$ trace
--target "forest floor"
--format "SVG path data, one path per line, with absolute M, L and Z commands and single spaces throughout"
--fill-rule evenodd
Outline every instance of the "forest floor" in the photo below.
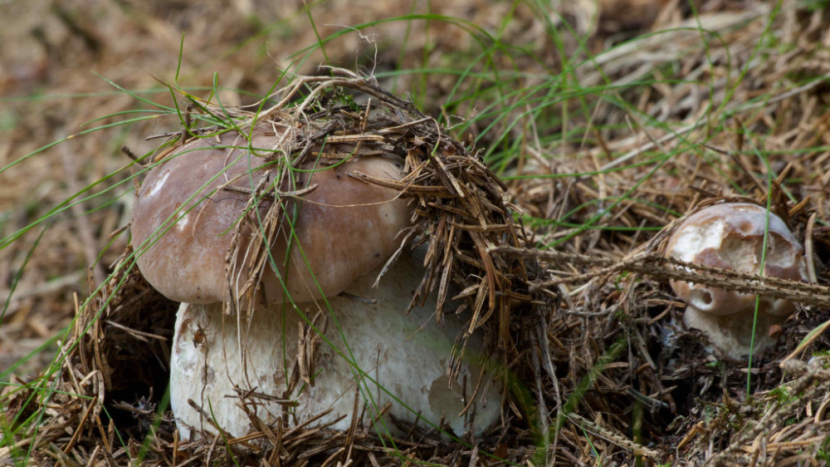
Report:
M 208 465 L 212 462 L 281 465 L 337 463 L 341 446 L 356 446 L 353 462 L 384 464 L 428 463 L 446 465 L 825 465 L 829 462 L 830 338 L 821 333 L 830 319 L 827 290 L 830 249 L 830 4 L 821 0 L 624 0 L 529 2 L 493 2 L 482 0 L 389 2 L 332 0 L 319 2 L 34 0 L 0 5 L 0 341 L 0 464 L 123 465 L 139 460 L 155 465 Z M 82 383 L 90 374 L 78 372 L 74 396 L 48 393 L 49 386 L 73 371 L 59 361 L 61 346 L 79 339 L 77 317 L 86 317 L 117 262 L 128 246 L 136 167 L 129 155 L 151 154 L 160 143 L 147 137 L 182 130 L 178 113 L 154 112 L 154 105 L 187 105 L 167 84 L 205 98 L 213 93 L 228 107 L 257 103 L 282 75 L 325 75 L 324 63 L 355 71 L 439 119 L 457 141 L 474 144 L 484 161 L 501 179 L 524 227 L 535 235 L 534 249 L 579 255 L 587 261 L 537 256 L 546 273 L 549 294 L 557 296 L 531 346 L 506 350 L 522 388 L 512 391 L 502 424 L 483 438 L 449 446 L 434 437 L 404 440 L 393 452 L 367 432 L 357 442 L 314 430 L 286 432 L 282 451 L 272 444 L 186 442 L 175 437 L 170 419 L 154 413 L 166 383 L 148 381 L 104 395 L 103 385 Z M 682 326 L 683 305 L 672 292 L 665 269 L 645 271 L 624 262 L 643 249 L 656 248 L 668 226 L 695 207 L 724 198 L 740 198 L 773 207 L 805 246 L 814 290 L 779 331 L 779 345 L 748 362 L 723 359 L 709 352 L 705 336 Z M 136 333 L 123 332 L 109 345 L 140 346 Z M 97 339 L 114 326 L 102 324 L 88 332 Z M 527 316 L 516 314 L 512 330 L 527 326 Z M 131 362 L 109 361 L 113 374 Z

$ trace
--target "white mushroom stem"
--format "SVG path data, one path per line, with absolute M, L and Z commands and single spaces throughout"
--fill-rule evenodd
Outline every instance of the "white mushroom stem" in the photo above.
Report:
M 774 345 L 776 341 L 775 337 L 768 335 L 772 326 L 783 324 L 789 315 L 777 316 L 767 312 L 763 304 L 758 313 L 753 343 L 753 308 L 740 310 L 742 312 L 726 315 L 719 315 L 700 310 L 689 304 L 683 315 L 683 322 L 689 328 L 697 329 L 704 332 L 713 346 L 721 350 L 725 356 L 738 360 L 748 355 L 753 347 L 756 354 L 761 351 Z
M 455 339 L 461 330 L 461 322 L 448 314 L 444 326 L 436 322 L 433 312 L 434 297 L 423 307 L 404 313 L 423 272 L 416 258 L 404 254 L 382 280 L 379 288 L 371 288 L 376 273 L 361 276 L 348 290 L 348 294 L 377 301 L 371 304 L 340 296 L 327 299 L 334 316 L 315 322 L 325 339 L 320 339 L 316 354 L 310 355 L 311 346 L 306 346 L 304 360 L 309 363 L 311 387 L 301 380 L 292 394 L 284 394 L 296 362 L 301 334 L 310 329 L 300 312 L 313 319 L 319 306 L 310 302 L 284 312 L 280 306 L 256 310 L 250 322 L 243 318 L 240 334 L 236 316 L 223 316 L 221 304 L 199 305 L 183 304 L 178 313 L 171 366 L 171 402 L 181 434 L 189 436 L 191 427 L 212 432 L 216 430 L 187 401 L 192 400 L 214 419 L 216 424 L 234 436 L 244 435 L 251 427 L 249 419 L 240 407 L 235 384 L 244 392 L 254 390 L 268 398 L 249 397 L 248 402 L 255 403 L 258 417 L 265 421 L 281 415 L 285 407 L 275 400 L 289 399 L 298 405 L 287 409 L 295 423 L 299 423 L 328 410 L 332 410 L 310 426 L 337 421 L 331 428 L 347 430 L 351 424 L 357 387 L 360 380 L 359 410 L 364 426 L 371 426 L 379 409 L 391 402 L 391 409 L 374 427 L 377 432 L 401 435 L 388 416 L 437 425 L 443 420 L 455 434 L 461 435 L 472 426 L 478 434 L 494 423 L 500 414 L 501 394 L 500 385 L 488 384 L 492 377 L 486 370 L 479 394 L 461 417 L 482 372 L 482 342 L 476 335 L 470 339 L 456 379 L 451 386 L 446 373 Z M 247 352 L 240 353 L 239 341 Z M 311 329 L 311 337 L 319 336 Z

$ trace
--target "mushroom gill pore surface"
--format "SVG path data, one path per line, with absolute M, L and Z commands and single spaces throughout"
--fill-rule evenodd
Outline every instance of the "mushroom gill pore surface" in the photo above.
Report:
M 666 251 L 667 256 L 694 264 L 752 274 L 761 274 L 761 268 L 765 231 L 768 231 L 763 276 L 798 281 L 807 281 L 806 264 L 802 246 L 781 218 L 769 212 L 768 225 L 766 208 L 750 203 L 723 203 L 704 208 L 682 221 L 670 237 Z M 677 296 L 688 304 L 683 319 L 687 327 L 702 330 L 714 346 L 729 358 L 740 359 L 749 354 L 752 347 L 756 296 L 716 287 L 672 279 L 671 285 Z M 772 346 L 776 340 L 769 335 L 771 327 L 782 323 L 794 312 L 794 305 L 786 300 L 761 296 L 754 338 L 754 353 Z
M 254 187 L 258 187 L 264 176 L 277 177 L 277 170 L 264 158 L 278 142 L 280 134 L 256 134 L 251 139 L 251 146 L 261 149 L 253 154 L 247 149 L 248 141 L 237 134 L 230 132 L 222 135 L 219 142 L 212 137 L 191 141 L 150 170 L 138 193 L 132 220 L 132 243 L 139 255 L 137 265 L 150 284 L 169 299 L 189 303 L 210 303 L 224 301 L 229 291 L 238 292 L 250 274 L 251 252 L 245 248 L 258 233 L 256 222 L 249 220 L 239 241 L 242 246 L 229 282 L 224 265 L 234 237 L 234 227 L 243 215 Z M 294 301 L 304 301 L 338 294 L 356 278 L 384 263 L 402 242 L 397 234 L 410 223 L 411 210 L 395 190 L 365 183 L 348 176 L 349 172 L 360 171 L 376 178 L 399 180 L 403 175 L 403 160 L 384 157 L 361 157 L 334 167 L 326 167 L 324 163 L 313 158 L 293 173 L 294 185 L 283 184 L 279 190 L 291 191 L 317 185 L 316 189 L 301 196 L 303 201 L 283 197 L 285 217 L 294 219 L 290 254 L 288 246 L 292 231 L 290 222 L 282 221 L 270 251 Z M 285 294 L 282 286 L 271 268 L 266 268 L 259 297 L 261 303 L 281 302 Z M 261 201 L 259 211 L 260 220 L 273 201 L 273 197 Z
M 256 310 L 250 319 L 224 315 L 220 304 L 182 306 L 177 318 L 171 365 L 171 403 L 181 434 L 188 436 L 192 427 L 215 433 L 215 429 L 188 404 L 189 399 L 215 418 L 215 422 L 234 436 L 244 435 L 251 427 L 249 419 L 239 405 L 234 384 L 244 393 L 253 388 L 256 393 L 296 401 L 297 405 L 288 409 L 293 422 L 302 423 L 328 410 L 332 410 L 312 423 L 311 427 L 335 422 L 330 428 L 347 430 L 352 421 L 358 379 L 360 384 L 358 413 L 364 426 L 397 436 L 403 434 L 391 420 L 390 416 L 410 422 L 438 424 L 442 421 L 457 435 L 462 435 L 472 420 L 474 429 L 479 434 L 498 419 L 501 406 L 501 385 L 490 382 L 491 374 L 481 369 L 486 366 L 480 336 L 473 335 L 466 346 L 457 377 L 451 389 L 446 372 L 455 339 L 462 330 L 462 322 L 450 311 L 443 325 L 436 322 L 434 314 L 435 295 L 429 298 L 426 305 L 405 313 L 409 302 L 423 275 L 422 259 L 409 252 L 403 254 L 383 277 L 378 287 L 372 288 L 377 271 L 363 276 L 347 289 L 348 293 L 375 303 L 342 296 L 330 297 L 331 316 L 322 301 L 298 304 L 298 310 L 272 305 L 270 310 Z M 322 339 L 312 360 L 312 385 L 297 384 L 293 392 L 285 392 L 297 357 L 300 326 L 317 314 L 318 306 L 323 308 L 327 320 L 317 319 L 316 326 L 331 344 Z M 283 413 L 283 406 L 268 399 L 253 397 L 259 418 L 266 421 Z M 461 416 L 480 377 L 484 378 L 479 393 L 465 415 Z M 392 404 L 387 414 L 374 425 L 372 420 L 386 403 Z

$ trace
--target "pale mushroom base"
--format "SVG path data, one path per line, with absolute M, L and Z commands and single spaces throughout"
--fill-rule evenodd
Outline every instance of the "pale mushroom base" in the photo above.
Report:
M 333 345 L 320 341 L 314 361 L 313 386 L 298 384 L 294 394 L 283 394 L 296 361 L 301 325 L 306 324 L 297 311 L 280 312 L 277 308 L 257 310 L 249 324 L 243 323 L 243 334 L 238 338 L 236 316 L 223 316 L 221 305 L 181 305 L 177 318 L 171 365 L 171 404 L 180 432 L 185 438 L 190 436 L 191 427 L 213 433 L 217 430 L 187 402 L 192 401 L 233 437 L 244 435 L 252 428 L 249 419 L 241 408 L 234 386 L 268 395 L 271 400 L 253 397 L 247 399 L 257 404 L 257 416 L 265 422 L 283 413 L 283 407 L 273 399 L 291 399 L 298 404 L 289 409 L 293 423 L 301 423 L 327 410 L 332 410 L 309 426 L 316 426 L 338 420 L 331 428 L 345 430 L 351 425 L 357 387 L 355 366 L 363 371 L 359 408 L 364 426 L 372 426 L 378 409 L 391 402 L 391 410 L 373 426 L 379 433 L 402 434 L 391 422 L 389 415 L 411 422 L 439 424 L 442 419 L 459 436 L 472 427 L 479 434 L 499 418 L 502 395 L 501 388 L 485 370 L 479 394 L 463 416 L 459 416 L 468 404 L 467 400 L 482 373 L 481 341 L 474 336 L 469 341 L 457 380 L 450 390 L 447 375 L 447 367 L 455 338 L 461 330 L 461 323 L 451 315 L 443 326 L 436 323 L 432 306 L 417 308 L 405 315 L 405 306 L 413 290 L 409 287 L 418 276 L 420 267 L 414 259 L 404 255 L 382 280 L 380 288 L 370 288 L 376 274 L 366 275 L 348 290 L 351 295 L 378 300 L 374 305 L 339 296 L 328 300 L 338 323 L 329 317 L 324 335 Z M 303 311 L 312 316 L 313 303 L 299 305 Z M 239 350 L 239 341 L 247 352 L 245 362 Z M 355 365 L 350 365 L 344 355 L 354 355 Z M 466 395 L 462 386 L 466 377 Z
M 683 321 L 687 328 L 691 328 L 703 331 L 713 346 L 724 356 L 734 360 L 741 360 L 748 356 L 752 347 L 751 341 L 753 322 L 752 316 L 747 317 L 746 313 L 739 313 L 727 315 L 717 315 L 712 313 L 701 311 L 689 304 L 683 315 Z M 776 316 L 759 310 L 756 324 L 753 355 L 757 355 L 775 345 L 778 339 L 769 336 L 771 327 L 775 325 L 782 325 L 786 320 L 788 316 Z

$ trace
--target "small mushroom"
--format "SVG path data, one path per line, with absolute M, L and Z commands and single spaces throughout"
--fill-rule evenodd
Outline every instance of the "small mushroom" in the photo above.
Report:
M 244 150 L 210 146 L 244 146 L 235 135 L 225 134 L 219 143 L 210 138 L 191 142 L 150 172 L 139 191 L 133 218 L 133 245 L 149 245 L 137 260 L 141 272 L 154 287 L 170 299 L 182 302 L 177 318 L 171 362 L 171 404 L 180 431 L 187 436 L 193 427 L 216 433 L 213 423 L 237 437 L 251 429 L 250 418 L 240 406 L 240 393 L 264 422 L 287 411 L 296 424 L 314 419 L 309 426 L 327 425 L 346 430 L 352 423 L 356 393 L 361 398 L 358 411 L 362 424 L 400 435 L 390 418 L 441 424 L 459 434 L 472 428 L 479 434 L 497 420 L 501 409 L 501 386 L 489 384 L 481 339 L 475 335 L 467 342 L 451 383 L 446 373 L 462 323 L 448 312 L 444 324 L 437 323 L 430 305 L 405 311 L 423 275 L 422 258 L 405 252 L 383 277 L 376 289 L 371 287 L 383 266 L 400 245 L 399 231 L 409 226 L 412 210 L 395 190 L 367 184 L 347 175 L 356 170 L 381 179 L 402 179 L 404 162 L 384 157 L 365 157 L 319 172 L 298 172 L 298 187 L 317 185 L 299 201 L 286 201 L 285 212 L 294 218 L 293 231 L 284 220 L 270 252 L 279 268 L 264 273 L 255 309 L 231 315 L 223 314 L 223 301 L 234 301 L 253 267 L 244 247 L 228 272 L 225 263 L 232 246 L 234 226 L 248 205 L 250 191 L 269 170 L 263 167 L 265 160 Z M 253 137 L 254 147 L 267 148 L 277 144 L 278 136 L 265 134 Z M 480 378 L 484 378 L 475 400 L 469 400 Z M 289 249 L 285 238 L 293 232 L 295 244 Z M 379 411 L 389 402 L 391 407 L 382 418 Z M 237 239 L 247 244 L 253 232 Z
M 752 274 L 760 274 L 764 237 L 769 216 L 767 247 L 764 263 L 763 276 L 799 281 L 807 281 L 806 266 L 803 248 L 781 218 L 757 205 L 746 203 L 724 203 L 707 207 L 688 217 L 677 226 L 668 242 L 666 256 L 694 264 Z M 688 304 L 683 316 L 685 326 L 703 331 L 715 348 L 728 358 L 739 360 L 750 354 L 756 296 L 702 284 L 671 280 L 672 290 Z M 794 305 L 790 301 L 761 296 L 758 313 L 753 352 L 757 353 L 774 345 L 776 338 L 774 331 L 794 312 Z

